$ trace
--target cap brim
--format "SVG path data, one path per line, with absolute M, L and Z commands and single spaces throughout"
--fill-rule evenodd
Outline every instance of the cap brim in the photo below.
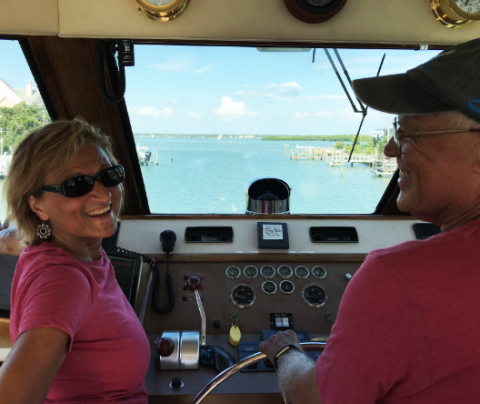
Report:
M 452 110 L 452 108 L 430 95 L 421 88 L 406 74 L 400 74 L 396 75 L 392 75 L 354 80 L 352 84 L 356 95 L 363 102 L 371 108 L 384 112 L 403 115 L 417 115 L 438 113 Z

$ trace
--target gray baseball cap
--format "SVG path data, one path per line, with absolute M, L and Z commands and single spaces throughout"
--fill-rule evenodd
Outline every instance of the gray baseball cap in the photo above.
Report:
M 353 80 L 353 88 L 358 98 L 367 105 L 380 111 L 402 115 L 418 115 L 438 113 L 453 110 L 457 110 L 480 123 L 480 38 L 448 48 L 427 62 L 402 74 L 384 76 Z

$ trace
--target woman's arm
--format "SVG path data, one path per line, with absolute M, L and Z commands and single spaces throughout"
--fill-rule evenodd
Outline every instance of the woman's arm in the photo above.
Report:
M 20 335 L 5 362 L 0 368 L 0 404 L 43 404 L 56 374 L 63 362 L 68 351 L 69 334 L 57 328 L 36 328 L 25 332 Z

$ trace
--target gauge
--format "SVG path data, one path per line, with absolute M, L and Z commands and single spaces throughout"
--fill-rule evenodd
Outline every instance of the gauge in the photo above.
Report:
M 309 271 L 307 267 L 303 266 L 299 266 L 295 268 L 295 275 L 299 278 L 304 279 L 308 278 L 309 274 Z
M 230 296 L 230 301 L 235 305 L 240 308 L 246 308 L 251 306 L 255 303 L 256 296 L 255 292 L 251 286 L 244 284 L 238 284 L 231 289 Z
M 243 272 L 246 278 L 256 278 L 258 275 L 258 270 L 255 266 L 249 265 L 244 268 Z
M 325 305 L 327 301 L 327 295 L 324 289 L 320 285 L 314 284 L 308 284 L 303 288 L 302 293 L 302 297 L 305 303 L 310 307 L 319 308 Z
M 327 272 L 325 268 L 321 266 L 316 266 L 312 268 L 312 275 L 317 278 L 322 279 L 326 277 L 327 276 Z
M 284 279 L 289 279 L 293 274 L 293 269 L 286 265 L 281 265 L 278 269 L 277 271 L 279 276 Z
M 234 279 L 238 278 L 241 274 L 241 269 L 235 266 L 229 266 L 226 270 L 226 276 L 231 279 Z
M 288 280 L 283 280 L 285 281 L 280 282 L 279 287 L 282 292 L 286 294 L 292 294 L 295 289 L 294 283 Z
M 272 281 L 264 281 L 262 285 L 262 291 L 265 293 L 270 295 L 276 293 L 277 289 L 277 285 Z
M 268 279 L 270 279 L 274 277 L 276 272 L 274 268 L 271 266 L 269 265 L 265 265 L 260 268 L 260 274 L 263 278 Z

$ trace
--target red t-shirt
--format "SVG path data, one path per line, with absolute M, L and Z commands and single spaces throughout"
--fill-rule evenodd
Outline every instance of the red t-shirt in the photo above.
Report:
M 103 249 L 101 260 L 90 262 L 80 262 L 52 243 L 44 242 L 40 246 L 26 248 L 18 261 L 12 284 L 10 331 L 13 342 L 25 331 L 42 327 L 56 327 L 70 335 L 70 344 L 68 353 L 55 378 L 47 397 L 46 403 L 76 404 L 80 402 L 99 403 L 121 402 L 127 404 L 145 404 L 148 400 L 144 379 L 150 361 L 150 346 L 144 331 L 132 308 L 116 281 L 113 268 Z
M 323 404 L 371 404 L 375 403 L 404 404 L 426 404 L 479 403 L 480 399 L 480 252 L 478 245 L 480 238 L 480 221 L 474 221 L 456 229 L 442 233 L 423 241 L 410 241 L 391 248 L 373 251 L 350 282 L 341 301 L 338 316 L 325 350 L 316 364 L 317 381 Z

